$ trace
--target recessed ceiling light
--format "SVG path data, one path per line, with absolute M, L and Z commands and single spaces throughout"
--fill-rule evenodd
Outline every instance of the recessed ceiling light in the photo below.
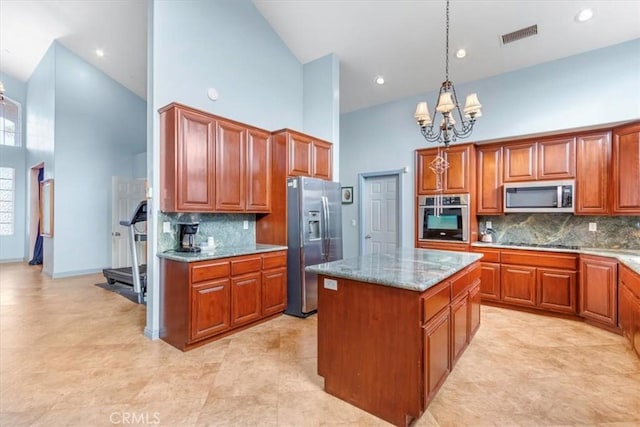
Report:
M 380 76 L 378 76 L 375 78 L 375 82 L 379 85 L 383 85 L 385 82 L 385 81 L 384 77 Z
M 462 48 L 456 51 L 456 57 L 461 59 L 462 58 L 466 57 L 466 50 Z
M 98 57 L 104 57 L 104 51 L 101 49 L 96 49 L 95 52 Z
M 575 18 L 577 22 L 585 22 L 591 19 L 592 18 L 594 13 L 592 9 L 588 8 L 581 10 Z

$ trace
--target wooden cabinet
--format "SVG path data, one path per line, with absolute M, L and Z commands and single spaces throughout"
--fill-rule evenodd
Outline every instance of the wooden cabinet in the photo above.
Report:
M 503 148 L 504 161 L 503 166 L 503 182 L 511 182 L 545 180 L 571 179 L 575 177 L 575 137 L 555 137 L 534 141 L 528 141 L 506 144 Z
M 287 176 L 306 176 L 328 180 L 332 180 L 332 144 L 326 141 L 288 129 L 285 129 L 274 132 L 274 136 L 282 143 L 286 146 L 287 158 Z M 276 162 L 281 161 L 277 159 Z
M 604 215 L 610 212 L 609 198 L 610 155 L 611 145 L 610 132 L 600 132 L 587 135 L 582 135 L 577 137 L 576 159 L 575 214 L 596 215 Z
M 160 109 L 161 147 L 161 193 L 160 210 L 167 212 L 269 212 L 271 208 L 271 177 L 272 169 L 270 133 L 184 106 L 174 103 Z
M 462 251 L 469 252 L 469 245 L 466 243 L 444 242 L 423 241 L 419 241 L 417 247 L 423 249 L 447 250 L 450 251 Z
M 618 284 L 619 298 L 619 316 L 618 323 L 623 335 L 627 339 L 634 350 L 640 357 L 640 274 L 636 273 L 624 265 L 620 265 L 619 270 Z
M 612 190 L 613 200 L 612 213 L 619 215 L 640 215 L 640 122 L 613 130 L 612 163 Z
M 486 147 L 480 146 L 476 148 L 477 164 L 477 190 L 476 194 L 477 200 L 477 215 L 483 215 L 502 214 L 503 209 L 502 194 L 502 146 L 490 146 Z
M 471 176 L 476 172 L 471 166 L 475 153 L 474 146 L 470 144 L 464 145 L 452 145 L 448 149 L 440 148 L 440 151 L 449 164 L 443 176 L 442 191 L 438 192 L 436 176 L 430 168 L 431 162 L 435 159 L 438 154 L 438 148 L 416 150 L 416 188 L 419 195 L 435 194 L 436 192 L 446 194 L 453 194 L 470 193 L 471 185 L 474 181 Z
M 499 263 L 491 263 L 481 262 L 481 279 L 480 294 L 483 300 L 490 300 L 499 301 L 501 298 L 501 267 Z
M 469 291 L 469 342 L 472 336 L 477 332 L 480 326 L 481 320 L 481 282 L 477 280 L 473 282 Z
M 468 293 L 464 293 L 454 301 L 451 304 L 451 348 L 452 366 L 456 362 L 466 347 L 469 340 L 470 319 L 469 318 L 470 313 Z
M 547 139 L 539 141 L 537 146 L 538 156 L 538 168 L 537 179 L 541 180 L 566 179 L 571 179 L 575 177 L 575 137 L 566 137 L 557 139 Z
M 564 270 L 544 268 L 537 268 L 537 281 L 536 304 L 538 307 L 559 312 L 576 313 L 576 272 Z
M 579 311 L 581 316 L 613 327 L 617 326 L 617 262 L 607 258 L 594 256 L 582 255 L 580 258 L 580 287 L 579 291 L 580 297 Z
M 536 302 L 536 267 L 513 265 L 507 265 L 503 264 L 501 267 L 501 300 L 509 303 L 530 306 L 535 306 Z
M 276 251 L 255 255 L 248 255 L 189 263 L 161 258 L 161 338 L 170 344 L 184 351 L 221 336 L 237 328 L 246 326 L 283 311 L 286 306 L 286 251 Z
M 173 104 L 160 111 L 161 173 L 160 210 L 171 212 L 212 212 L 215 207 L 214 185 L 215 171 L 215 134 L 215 120 L 210 116 L 191 109 L 179 107 Z
M 424 346 L 423 361 L 425 374 L 424 385 L 425 407 L 431 401 L 446 379 L 451 371 L 450 342 L 450 311 L 447 309 L 441 312 L 438 316 L 425 325 L 423 332 L 423 340 Z

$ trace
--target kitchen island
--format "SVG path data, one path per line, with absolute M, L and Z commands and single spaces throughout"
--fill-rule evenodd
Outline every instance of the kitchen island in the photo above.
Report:
M 391 252 L 369 255 L 307 267 L 307 271 L 318 272 L 318 374 L 325 379 L 325 391 L 385 420 L 396 425 L 406 426 L 420 417 L 443 383 L 480 325 L 480 272 L 478 261 L 482 254 L 416 249 L 400 249 Z

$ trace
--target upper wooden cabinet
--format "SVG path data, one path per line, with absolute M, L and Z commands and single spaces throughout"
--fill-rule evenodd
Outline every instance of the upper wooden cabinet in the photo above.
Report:
M 271 176 L 272 170 L 270 133 L 177 104 L 172 104 L 160 110 L 161 138 L 161 210 L 168 212 L 269 212 L 271 208 Z
M 575 137 L 565 137 L 509 144 L 504 145 L 503 151 L 504 155 L 504 161 L 503 178 L 504 182 L 512 182 L 542 180 L 571 179 L 575 177 Z
M 279 131 L 274 132 L 274 137 L 282 143 L 286 144 L 287 152 L 287 176 L 308 176 L 328 180 L 332 180 L 332 144 L 328 142 L 294 131 L 288 129 L 284 129 Z
M 161 167 L 160 209 L 164 211 L 175 212 L 212 212 L 215 207 L 214 187 L 215 171 L 215 121 L 213 117 L 197 111 L 171 104 L 160 111 Z
M 440 148 L 442 154 L 449 164 L 443 177 L 442 188 L 442 194 L 453 194 L 470 193 L 472 179 L 471 174 L 475 173 L 471 167 L 472 156 L 474 155 L 474 146 L 470 144 L 451 146 L 448 149 Z M 438 148 L 426 149 L 416 150 L 417 190 L 419 195 L 438 193 L 436 175 L 430 168 L 432 162 L 438 154 Z
M 477 214 L 481 215 L 488 214 L 502 214 L 502 146 L 492 146 L 486 147 L 480 146 L 476 148 L 477 164 Z
M 609 186 L 611 141 L 609 132 L 601 132 L 592 134 L 578 136 L 576 146 L 576 175 L 575 214 L 600 215 L 609 213 Z
M 640 122 L 613 130 L 612 165 L 612 196 L 613 194 L 612 213 L 620 215 L 635 215 L 640 214 Z

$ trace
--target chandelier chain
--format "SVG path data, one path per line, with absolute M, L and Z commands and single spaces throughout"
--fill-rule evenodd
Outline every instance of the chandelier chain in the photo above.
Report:
M 450 29 L 449 20 L 449 9 L 450 5 L 449 0 L 447 0 L 446 7 L 446 27 L 445 62 L 445 80 L 449 82 L 449 27 Z

